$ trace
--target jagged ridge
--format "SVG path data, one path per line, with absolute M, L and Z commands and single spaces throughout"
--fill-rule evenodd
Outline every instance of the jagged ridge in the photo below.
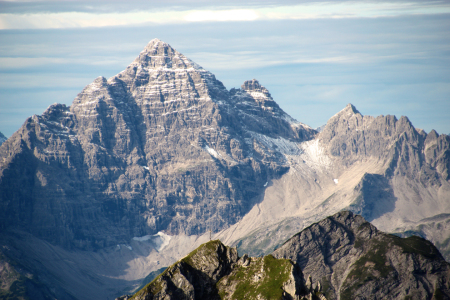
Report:
M 98 77 L 77 96 L 70 107 L 59 104 L 52 105 L 40 116 L 32 116 L 0 149 L 0 183 L 1 227 L 25 230 L 48 241 L 71 248 L 94 249 L 125 242 L 133 237 L 156 233 L 163 230 L 170 234 L 199 234 L 208 230 L 217 231 L 237 222 L 251 207 L 264 190 L 265 183 L 287 171 L 288 167 L 282 153 L 285 149 L 273 149 L 273 143 L 299 142 L 315 135 L 314 130 L 295 121 L 279 108 L 264 87 L 254 80 L 231 93 L 211 74 L 162 41 L 156 39 L 151 41 L 135 60 L 123 71 L 108 79 Z

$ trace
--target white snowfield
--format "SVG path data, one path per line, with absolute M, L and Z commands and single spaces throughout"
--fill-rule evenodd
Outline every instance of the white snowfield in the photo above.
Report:
M 153 235 L 147 235 L 140 237 L 134 237 L 133 240 L 139 242 L 145 242 L 149 241 L 153 242 L 155 246 L 154 248 L 158 251 L 162 251 L 167 245 L 168 247 L 171 238 L 172 237 L 162 232 L 158 232 L 157 234 Z

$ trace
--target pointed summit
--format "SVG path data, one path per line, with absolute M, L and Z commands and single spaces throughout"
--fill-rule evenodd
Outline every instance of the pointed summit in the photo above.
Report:
M 356 108 L 353 104 L 349 103 L 348 103 L 344 109 L 340 112 L 349 114 L 349 113 L 352 114 L 360 114 L 362 115 Z
M 353 113 L 357 114 L 361 114 L 356 108 L 353 104 L 349 103 L 348 103 L 345 109 L 348 109 L 352 111 Z
M 244 82 L 241 86 L 241 89 L 248 91 L 255 91 L 263 89 L 261 88 L 265 89 L 265 88 L 261 86 L 258 80 L 254 79 L 250 80 L 248 80 Z
M 139 55 L 133 62 L 129 67 L 133 67 L 140 66 L 141 68 L 148 69 L 166 68 L 173 69 L 186 69 L 193 68 L 197 70 L 203 70 L 201 67 L 173 48 L 168 44 L 156 38 L 151 40 Z
M 156 38 L 154 39 L 153 39 L 149 42 L 141 53 L 144 53 L 159 56 L 167 56 L 176 52 L 178 52 L 174 49 L 168 44 Z
M 363 116 L 356 108 L 355 106 L 350 103 L 348 103 L 345 108 L 340 111 L 331 117 L 328 122 L 329 122 L 333 119 L 347 118 L 358 114 L 362 116 Z

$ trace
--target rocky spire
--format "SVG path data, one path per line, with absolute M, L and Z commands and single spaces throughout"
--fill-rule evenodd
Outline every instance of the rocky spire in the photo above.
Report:
M 158 39 L 152 39 L 147 45 L 129 67 L 134 67 L 139 66 L 147 69 L 151 68 L 155 69 L 159 68 L 180 69 L 185 69 L 192 68 L 202 70 L 202 68 L 198 65 L 177 51 L 168 44 Z

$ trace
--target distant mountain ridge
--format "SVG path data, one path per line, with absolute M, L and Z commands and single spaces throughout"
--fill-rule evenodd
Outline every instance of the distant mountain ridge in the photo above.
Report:
M 419 235 L 434 242 L 446 259 L 450 260 L 450 136 L 415 129 L 407 117 L 383 116 L 364 116 L 351 104 L 333 116 L 319 132 L 292 118 L 279 107 L 266 88 L 255 79 L 244 82 L 241 88 L 228 90 L 210 73 L 162 41 L 154 38 L 125 70 L 108 79 L 99 77 L 81 91 L 70 106 L 55 103 L 42 114 L 29 117 L 22 127 L 0 146 L 0 242 L 5 248 L 15 249 L 16 256 L 27 262 L 27 268 L 55 290 L 55 298 L 81 298 L 79 284 L 92 297 L 116 295 L 124 289 L 132 289 L 149 273 L 171 264 L 206 240 L 210 236 L 253 256 L 267 255 L 304 228 L 342 210 L 350 210 L 361 215 L 381 230 L 404 236 Z M 61 283 L 52 279 L 70 275 L 72 279 Z M 47 256 L 64 257 L 48 263 Z M 27 252 L 31 244 L 40 251 Z

